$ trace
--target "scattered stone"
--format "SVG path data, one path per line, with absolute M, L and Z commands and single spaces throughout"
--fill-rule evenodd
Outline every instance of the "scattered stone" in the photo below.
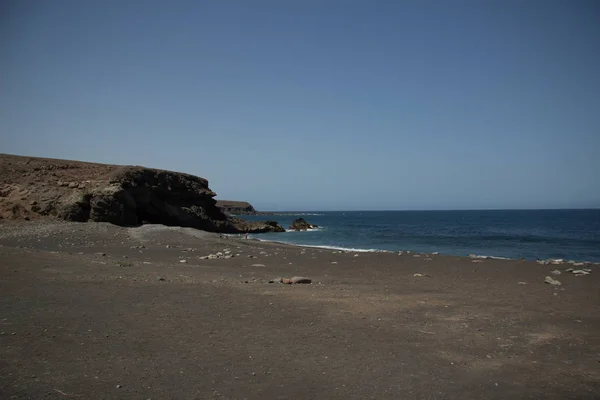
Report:
M 355 254 L 354 257 L 359 257 L 359 254 Z
M 213 260 L 216 259 L 229 259 L 233 257 L 233 255 L 229 253 L 225 253 L 220 252 L 213 254 L 206 255 L 208 256 L 202 256 L 198 258 L 203 260 L 207 259 Z
M 251 267 L 265 267 L 265 265 L 263 264 L 252 264 Z
M 522 285 L 526 285 L 528 283 L 521 281 L 519 281 L 518 284 Z
M 338 264 L 338 262 L 334 261 L 332 262 L 330 263 L 332 264 Z
M 165 278 L 161 277 L 157 277 L 157 280 L 161 281 L 165 281 Z
M 439 255 L 439 252 L 433 252 L 432 255 Z
M 101 252 L 97 252 L 99 253 L 96 253 L 96 255 L 102 256 L 106 256 L 106 253 Z
M 264 251 L 262 251 L 258 254 L 262 255 L 266 255 L 268 253 Z
M 484 260 L 476 259 L 471 261 L 473 263 L 482 263 L 483 261 Z
M 590 271 L 582 269 L 578 270 L 573 270 L 572 273 L 577 276 L 585 275 L 589 275 L 590 273 Z
M 551 274 L 556 275 L 561 275 L 561 271 L 557 269 L 552 271 L 551 270 Z
M 418 258 L 421 256 L 418 254 L 414 254 L 413 256 L 414 258 Z
M 183 263 L 187 263 L 187 260 L 186 259 L 182 259 L 178 262 Z
M 552 278 L 553 277 L 547 276 L 546 277 L 544 281 L 545 283 L 556 286 L 560 286 L 561 284 L 561 282 Z
M 427 274 L 420 273 L 416 273 L 412 276 L 419 277 L 430 277 L 431 279 L 431 275 Z

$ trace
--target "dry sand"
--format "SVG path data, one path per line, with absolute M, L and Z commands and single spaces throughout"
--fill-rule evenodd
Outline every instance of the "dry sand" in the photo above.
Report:
M 475 263 L 470 259 L 450 256 L 379 253 L 344 253 L 222 237 L 189 229 L 159 227 L 123 228 L 105 224 L 45 223 L 0 224 L 0 289 L 2 296 L 0 311 L 0 399 L 495 399 L 600 399 L 600 269 L 591 265 L 592 274 L 580 277 L 563 271 L 571 265 L 541 265 L 531 262 L 491 260 Z M 268 283 L 272 278 L 309 276 L 314 282 L 303 286 Z M 209 260 L 200 257 L 230 249 L 233 258 Z M 543 283 L 549 275 L 563 283 L 559 287 Z M 550 275 L 557 268 L 562 275 Z

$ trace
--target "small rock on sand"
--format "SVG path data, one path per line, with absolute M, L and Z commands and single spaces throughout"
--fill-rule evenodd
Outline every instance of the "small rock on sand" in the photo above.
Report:
M 182 259 L 178 262 L 183 263 L 187 263 L 187 260 L 186 259 Z
M 484 261 L 482 260 L 476 259 L 471 261 L 473 263 L 480 263 Z
M 416 273 L 412 276 L 419 277 L 431 277 L 431 275 L 427 274 L 420 273 Z
M 253 264 L 250 266 L 255 267 L 265 267 L 265 265 L 263 264 Z
M 581 269 L 582 270 L 573 270 L 572 273 L 579 276 L 580 275 L 589 275 L 590 273 L 590 271 Z
M 313 281 L 310 278 L 304 277 L 295 276 L 291 278 L 291 283 L 294 284 L 309 284 Z
M 556 286 L 560 286 L 561 284 L 561 282 L 552 278 L 553 277 L 547 276 L 546 277 L 544 281 L 545 283 Z
M 561 271 L 556 269 L 556 270 L 551 271 L 551 274 L 556 275 L 561 275 Z

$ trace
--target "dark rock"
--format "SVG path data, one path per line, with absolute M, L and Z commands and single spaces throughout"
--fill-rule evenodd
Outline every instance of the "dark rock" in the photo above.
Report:
M 294 284 L 309 284 L 313 281 L 310 278 L 304 277 L 295 276 L 291 278 L 291 283 Z
M 289 228 L 298 231 L 304 231 L 309 229 L 313 229 L 319 227 L 316 225 L 310 224 L 302 218 L 296 218 L 292 223 Z
M 232 215 L 255 215 L 258 213 L 251 204 L 247 202 L 239 201 L 221 200 L 217 200 L 216 206 L 220 208 L 222 212 Z

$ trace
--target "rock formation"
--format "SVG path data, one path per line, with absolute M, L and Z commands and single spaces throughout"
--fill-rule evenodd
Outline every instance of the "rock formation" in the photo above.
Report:
M 258 213 L 250 203 L 241 201 L 221 200 L 217 200 L 216 204 L 224 213 L 232 215 L 255 215 Z
M 296 218 L 292 223 L 289 228 L 290 229 L 297 231 L 304 231 L 309 229 L 313 229 L 319 227 L 316 225 L 310 224 L 302 218 Z
M 215 193 L 210 190 L 207 179 L 187 174 L 134 166 L 120 166 L 7 155 L 0 155 L 0 219 L 58 218 L 71 221 L 86 221 L 107 222 L 123 226 L 133 226 L 149 223 L 188 227 L 214 232 L 229 233 L 284 231 L 276 222 L 251 222 L 228 217 L 216 206 Z

